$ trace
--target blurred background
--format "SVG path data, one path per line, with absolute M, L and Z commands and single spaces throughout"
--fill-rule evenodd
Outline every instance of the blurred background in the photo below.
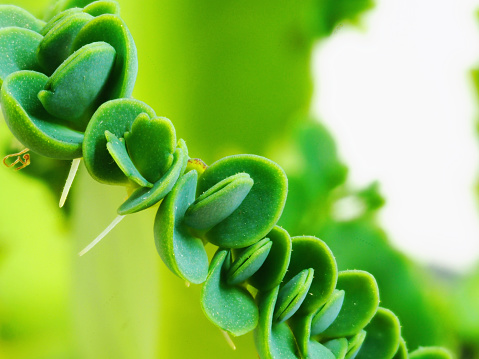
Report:
M 394 310 L 402 323 L 402 333 L 410 350 L 427 345 L 445 345 L 460 358 L 479 358 L 479 224 L 477 212 L 477 130 L 479 61 L 478 1 L 428 0 L 306 0 L 298 1 L 246 0 L 239 3 L 220 1 L 120 0 L 122 14 L 138 47 L 139 73 L 134 96 L 152 106 L 158 114 L 172 119 L 179 137 L 186 139 L 191 155 L 210 163 L 230 153 L 253 153 L 266 156 L 279 163 L 288 172 L 290 192 L 281 223 L 292 235 L 311 234 L 324 239 L 334 252 L 340 269 L 364 269 L 374 274 L 380 287 L 381 305 Z M 0 167 L 0 358 L 257 358 L 250 334 L 235 340 L 238 349 L 233 353 L 218 330 L 201 313 L 198 287 L 188 287 L 164 267 L 156 253 L 152 233 L 154 209 L 127 217 L 102 243 L 81 259 L 76 254 L 110 223 L 125 195 L 124 190 L 95 183 L 81 166 L 65 209 L 56 208 L 70 164 L 32 155 L 32 164 L 21 171 Z M 3 156 L 20 148 L 2 121 L 0 125 L 0 148 Z M 46 16 L 49 0 L 11 1 L 40 17 Z M 62 1 L 60 9 L 88 3 L 81 1 Z

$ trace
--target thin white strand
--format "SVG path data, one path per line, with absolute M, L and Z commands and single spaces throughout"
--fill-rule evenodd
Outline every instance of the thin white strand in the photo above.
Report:
M 79 167 L 80 161 L 81 163 L 81 158 L 75 158 L 77 159 L 73 159 L 71 167 L 60 199 L 59 206 L 61 209 L 64 205 L 76 174 Z
M 236 347 L 232 339 L 229 334 L 225 331 L 220 329 L 221 332 L 226 340 L 228 344 L 232 349 L 232 350 L 236 350 Z
M 118 215 L 104 231 L 79 253 L 79 256 L 83 256 L 86 253 L 91 249 L 99 242 L 125 217 L 125 215 Z

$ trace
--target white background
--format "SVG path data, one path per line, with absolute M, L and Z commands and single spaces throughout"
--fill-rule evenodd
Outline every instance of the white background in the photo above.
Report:
M 321 43 L 315 51 L 314 69 L 317 92 L 314 97 L 314 111 L 335 135 L 342 157 L 349 166 L 351 184 L 359 187 L 378 179 L 387 202 L 380 219 L 396 246 L 413 257 L 427 264 L 435 264 L 462 271 L 469 269 L 479 260 L 479 217 L 473 186 L 479 174 L 479 140 L 475 132 L 475 121 L 479 114 L 479 100 L 474 93 L 469 71 L 475 66 L 479 67 L 479 20 L 476 16 L 479 0 L 378 0 L 376 7 L 363 18 L 363 31 L 344 25 L 338 27 L 331 38 Z

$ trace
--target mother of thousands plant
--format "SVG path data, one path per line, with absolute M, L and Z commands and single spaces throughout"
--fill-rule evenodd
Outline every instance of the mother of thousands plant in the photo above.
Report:
M 390 310 L 379 307 L 379 291 L 374 277 L 365 271 L 353 270 L 339 272 L 332 252 L 324 242 L 312 236 L 291 237 L 285 229 L 276 225 L 286 202 L 288 184 L 284 171 L 269 159 L 253 155 L 236 155 L 223 158 L 208 166 L 202 160 L 190 158 L 185 141 L 177 138 L 171 120 L 158 116 L 150 106 L 131 97 L 137 73 L 137 55 L 134 42 L 120 15 L 117 2 L 107 0 L 93 2 L 83 7 L 61 8 L 46 24 L 19 7 L 0 5 L 0 66 L 1 104 L 5 119 L 12 133 L 27 148 L 47 157 L 74 161 L 69 184 L 82 157 L 90 175 L 99 182 L 126 186 L 129 196 L 118 209 L 119 215 L 109 229 L 125 216 L 159 204 L 154 224 L 154 235 L 157 251 L 168 268 L 187 283 L 202 284 L 201 305 L 206 317 L 225 333 L 237 336 L 253 331 L 260 358 L 308 358 L 337 359 L 368 358 L 381 359 L 404 358 L 450 358 L 450 354 L 442 348 L 421 348 L 410 354 L 402 337 L 398 319 Z M 210 262 L 205 248 L 207 242 L 219 247 Z M 103 237 L 106 231 L 79 254 L 84 254 Z M 62 198 L 61 205 L 68 191 L 68 184 Z

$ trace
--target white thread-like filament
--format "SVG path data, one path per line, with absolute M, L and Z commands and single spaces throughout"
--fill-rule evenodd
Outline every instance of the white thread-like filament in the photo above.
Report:
M 220 330 L 222 333 L 228 344 L 232 349 L 232 350 L 236 350 L 236 347 L 232 339 L 229 334 L 225 331 L 220 329 Z
M 99 242 L 125 217 L 125 215 L 118 215 L 104 231 L 79 253 L 79 256 L 83 256 L 86 253 L 91 249 Z
M 77 159 L 73 159 L 71 167 L 60 199 L 59 206 L 61 208 L 64 206 L 65 202 L 75 177 L 81 161 L 81 158 L 75 158 Z

